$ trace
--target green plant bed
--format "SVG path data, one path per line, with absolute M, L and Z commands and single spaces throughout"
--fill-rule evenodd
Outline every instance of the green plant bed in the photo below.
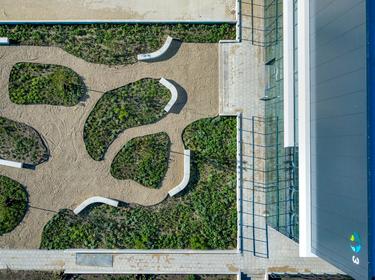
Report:
M 75 216 L 71 210 L 63 209 L 50 220 L 44 228 L 40 247 L 48 249 L 89 248 L 126 248 L 149 249 L 231 249 L 236 248 L 237 227 L 236 196 L 236 173 L 232 163 L 237 155 L 233 149 L 236 143 L 235 133 L 236 129 L 236 119 L 231 117 L 220 117 L 212 119 L 200 120 L 185 129 L 184 138 L 187 148 L 191 149 L 195 156 L 191 163 L 191 177 L 189 185 L 183 195 L 168 199 L 159 205 L 148 207 L 130 205 L 126 207 L 116 208 L 105 205 L 94 206 L 87 214 Z M 188 142 L 192 139 L 202 139 L 196 135 L 202 134 L 203 131 L 215 133 L 209 139 L 196 142 Z M 201 155 L 209 153 L 205 148 L 214 150 L 212 157 L 206 158 Z M 223 158 L 219 151 L 226 151 L 222 165 L 214 164 Z M 209 141 L 210 148 L 206 146 Z
M 234 118 L 221 118 L 209 118 L 200 120 L 193 123 L 185 129 L 183 136 L 183 140 L 186 146 L 196 153 L 194 153 L 197 161 L 208 162 L 218 168 L 229 168 L 235 170 L 236 166 L 236 153 L 237 145 L 236 138 L 237 140 L 236 119 Z
M 121 150 L 116 156 L 111 166 L 111 172 L 112 176 L 118 179 L 131 179 L 147 187 L 154 188 L 159 188 L 167 172 L 170 149 L 170 140 L 168 134 L 163 132 L 158 134 L 148 135 L 130 140 Z
M 36 130 L 29 126 L 25 124 L 10 120 L 4 117 L 0 117 L 0 158 L 8 160 L 16 161 L 34 165 L 39 164 L 47 160 L 49 156 L 49 152 L 42 139 Z
M 63 66 L 46 64 L 30 63 L 18 63 L 13 66 L 10 74 L 9 85 L 9 92 L 10 100 L 17 104 L 42 104 L 68 106 L 73 106 L 77 104 L 82 96 L 85 94 L 85 86 L 80 76 L 70 69 Z
M 84 139 L 87 151 L 94 160 L 102 160 L 108 147 L 118 136 L 123 131 L 129 128 L 153 123 L 159 120 L 165 115 L 164 108 L 171 97 L 170 92 L 156 80 L 146 78 L 108 92 L 104 94 L 94 107 L 87 120 L 84 127 Z
M 27 208 L 27 204 L 28 196 L 26 191 L 24 187 L 19 183 L 5 176 L 0 176 L 0 236 L 13 230 L 22 220 L 26 212 Z
M 129 64 L 137 62 L 137 55 L 141 53 L 146 53 L 154 51 L 162 46 L 168 35 L 183 40 L 184 42 L 205 43 L 216 43 L 224 39 L 236 39 L 236 33 L 235 25 L 223 24 L 115 24 L 60 25 L 25 25 L 0 25 L 0 37 L 6 37 L 22 45 L 53 46 L 61 47 L 68 52 L 89 62 L 107 64 Z

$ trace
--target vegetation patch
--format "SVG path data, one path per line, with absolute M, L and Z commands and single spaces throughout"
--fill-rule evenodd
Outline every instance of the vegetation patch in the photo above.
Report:
M 236 248 L 237 225 L 236 220 L 236 174 L 235 170 L 236 146 L 236 117 L 218 117 L 217 118 L 200 120 L 187 127 L 183 136 L 185 144 L 195 156 L 191 161 L 192 176 L 185 193 L 178 197 L 170 198 L 158 205 L 150 207 L 145 207 L 130 205 L 120 208 L 116 208 L 105 205 L 94 206 L 89 213 L 75 216 L 71 210 L 63 209 L 50 220 L 45 227 L 42 235 L 41 248 L 50 249 L 85 248 L 126 248 L 149 249 L 231 249 Z
M 13 230 L 22 220 L 26 212 L 27 208 L 28 195 L 24 187 L 19 183 L 5 176 L 0 176 L 0 236 Z
M 29 104 L 42 104 L 68 106 L 73 106 L 77 104 L 85 92 L 85 87 L 83 82 L 79 75 L 72 70 L 63 66 L 46 64 L 32 63 L 18 63 L 13 66 L 10 74 L 9 87 L 9 92 L 10 100 L 15 103 L 24 105 Z
M 107 149 L 112 142 L 117 138 L 120 133 L 126 129 L 152 123 L 158 121 L 166 114 L 163 109 L 171 97 L 170 92 L 156 80 L 146 78 L 105 93 L 97 103 L 87 120 L 84 127 L 84 139 L 87 151 L 94 160 L 102 160 Z
M 154 134 L 136 138 L 129 141 L 116 156 L 111 166 L 111 173 L 115 178 L 123 180 L 126 179 L 131 179 L 145 186 L 152 188 L 159 188 L 167 172 L 170 149 L 170 140 L 168 134 L 161 132 L 163 133 Z
M 16 42 L 22 45 L 53 46 L 61 47 L 66 51 L 89 62 L 105 64 L 131 64 L 137 62 L 137 55 L 141 53 L 146 53 L 154 51 L 162 46 L 168 35 L 186 42 L 199 43 L 216 43 L 224 39 L 236 39 L 236 34 L 235 25 L 223 24 L 110 24 L 65 25 L 25 25 L 0 25 L 0 37 L 7 37 Z
M 34 165 L 39 164 L 47 160 L 49 156 L 48 150 L 38 132 L 31 127 L 25 124 L 10 120 L 4 117 L 0 117 L 0 158 L 8 160 L 16 161 Z

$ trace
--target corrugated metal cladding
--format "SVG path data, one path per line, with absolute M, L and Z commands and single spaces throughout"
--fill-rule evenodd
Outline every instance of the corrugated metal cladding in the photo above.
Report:
M 357 279 L 368 279 L 369 275 L 368 268 L 368 216 L 367 111 L 366 46 L 366 0 L 310 0 L 310 37 L 311 59 L 311 141 L 312 249 L 314 253 L 351 275 Z

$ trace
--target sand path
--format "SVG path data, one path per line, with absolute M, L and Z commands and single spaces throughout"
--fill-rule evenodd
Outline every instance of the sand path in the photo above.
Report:
M 0 173 L 18 181 L 27 187 L 30 207 L 22 223 L 13 231 L 0 237 L 0 248 L 38 248 L 43 227 L 58 210 L 64 208 L 73 209 L 84 200 L 92 196 L 102 196 L 128 202 L 147 206 L 162 202 L 167 196 L 168 191 L 181 181 L 183 174 L 183 146 L 181 134 L 185 126 L 198 119 L 218 115 L 218 50 L 216 44 L 182 44 L 176 55 L 166 61 L 151 63 L 139 63 L 132 65 L 111 67 L 104 65 L 92 64 L 69 54 L 61 49 L 53 47 L 36 47 L 24 46 L 0 48 L 0 115 L 32 126 L 45 138 L 51 154 L 49 161 L 40 165 L 34 170 L 20 170 L 0 166 Z M 171 113 L 156 123 L 126 130 L 112 143 L 103 161 L 99 162 L 95 161 L 88 155 L 83 140 L 83 126 L 89 114 L 96 103 L 105 92 L 146 77 L 155 78 L 163 77 L 176 81 L 187 93 L 187 102 L 179 113 Z M 43 105 L 15 105 L 8 98 L 8 83 L 10 71 L 14 63 L 26 61 L 67 66 L 82 76 L 88 89 L 88 97 L 78 105 L 73 107 L 67 107 Z M 110 174 L 110 165 L 114 157 L 126 142 L 132 138 L 162 131 L 167 132 L 172 141 L 170 162 L 167 174 L 160 189 L 149 189 L 131 180 L 116 180 Z

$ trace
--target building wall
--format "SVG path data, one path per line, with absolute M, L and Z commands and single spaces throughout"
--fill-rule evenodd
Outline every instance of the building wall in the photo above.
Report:
M 368 213 L 367 190 L 367 119 L 366 66 L 366 1 L 360 0 L 312 0 L 310 4 L 310 41 L 311 101 L 311 168 L 312 252 L 325 259 L 344 271 L 358 279 L 367 279 L 368 275 L 368 226 L 367 219 Z M 361 247 L 359 252 L 354 252 L 351 247 L 356 242 L 351 242 L 350 238 L 353 233 L 359 233 Z

